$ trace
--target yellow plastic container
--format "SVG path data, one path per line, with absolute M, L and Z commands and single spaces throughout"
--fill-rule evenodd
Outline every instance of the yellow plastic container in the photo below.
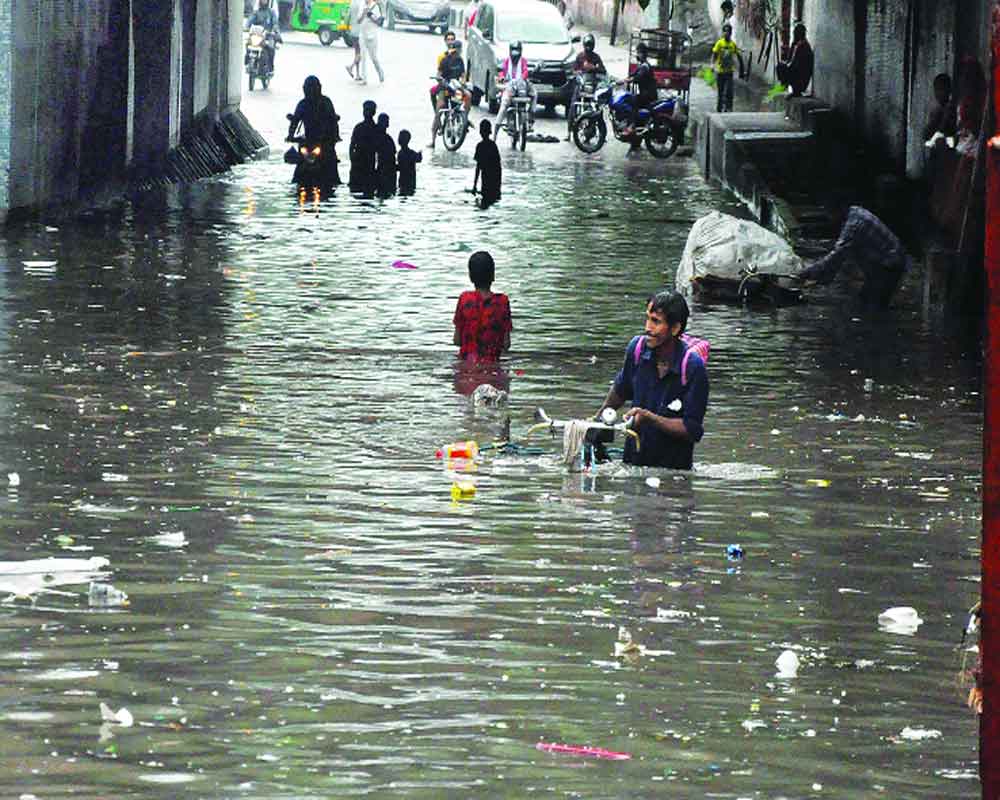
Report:
M 472 499 L 476 493 L 476 487 L 474 483 L 467 481 L 456 481 L 451 488 L 451 495 L 453 500 L 463 500 Z

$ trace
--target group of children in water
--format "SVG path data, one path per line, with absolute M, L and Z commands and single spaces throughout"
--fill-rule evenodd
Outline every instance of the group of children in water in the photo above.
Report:
M 416 191 L 416 164 L 423 161 L 423 154 L 408 147 L 413 137 L 408 129 L 401 129 L 398 135 L 398 151 L 388 131 L 390 117 L 384 113 L 375 118 L 376 104 L 369 100 L 363 104 L 363 121 L 355 126 L 350 145 L 351 171 L 350 183 L 352 191 L 384 197 L 394 194 L 411 195 Z M 474 157 L 476 164 L 472 191 L 479 194 L 479 206 L 485 210 L 501 198 L 502 163 L 499 151 L 491 136 L 492 128 L 490 121 L 484 119 L 480 124 L 481 141 L 477 145 Z

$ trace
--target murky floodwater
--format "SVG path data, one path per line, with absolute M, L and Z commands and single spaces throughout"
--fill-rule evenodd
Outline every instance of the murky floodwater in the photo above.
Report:
M 475 498 L 456 502 L 435 448 L 460 439 L 524 434 L 539 404 L 555 417 L 593 413 L 640 323 L 644 297 L 668 281 L 693 218 L 732 203 L 702 183 L 689 160 L 623 162 L 619 154 L 566 160 L 561 147 L 507 157 L 503 204 L 483 215 L 470 204 L 471 148 L 421 165 L 418 197 L 378 204 L 339 194 L 329 202 L 298 204 L 279 161 L 243 167 L 213 182 L 70 223 L 32 225 L 8 233 L 0 282 L 0 483 L 1 560 L 106 557 L 108 579 L 131 598 L 128 607 L 91 607 L 85 579 L 0 577 L 7 600 L 0 606 L 3 648 L 0 682 L 0 785 L 7 796 L 269 797 L 972 797 L 976 796 L 976 726 L 954 685 L 963 615 L 978 593 L 980 415 L 978 360 L 920 315 L 911 285 L 889 319 L 860 319 L 833 298 L 775 313 L 697 307 L 690 329 L 711 340 L 711 401 L 693 475 L 613 470 L 593 477 L 567 473 L 554 462 L 560 443 L 541 437 L 546 456 L 487 453 L 473 474 Z M 512 297 L 515 345 L 502 373 L 512 396 L 508 410 L 473 409 L 463 393 L 479 379 L 454 371 L 450 320 L 471 250 L 496 253 L 499 289 Z M 630 752 L 630 761 L 586 760 L 536 751 L 540 739 Z M 880 631 L 875 617 L 889 606 L 914 606 L 925 621 L 912 637 Z M 647 651 L 632 662 L 612 655 L 620 625 Z M 130 710 L 136 724 L 102 728 L 99 703 Z M 800 656 L 798 678 L 776 678 L 775 659 L 787 648 Z M 726 561 L 728 543 L 742 544 L 744 561 Z

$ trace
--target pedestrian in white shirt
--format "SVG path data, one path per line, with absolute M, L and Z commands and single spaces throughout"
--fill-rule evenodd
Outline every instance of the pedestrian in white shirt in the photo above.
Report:
M 359 22 L 362 57 L 359 69 L 362 81 L 367 83 L 369 59 L 379 77 L 380 82 L 384 82 L 384 73 L 378 59 L 379 41 L 379 33 L 383 17 L 377 0 L 360 0 L 361 8 Z

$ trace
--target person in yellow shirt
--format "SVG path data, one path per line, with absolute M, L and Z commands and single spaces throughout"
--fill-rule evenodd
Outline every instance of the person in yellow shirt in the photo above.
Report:
M 742 53 L 732 38 L 732 25 L 727 23 L 722 26 L 722 37 L 715 44 L 712 49 L 714 71 L 716 78 L 718 96 L 717 105 L 717 112 L 731 112 L 733 105 L 733 93 L 734 71 L 738 60 L 741 76 L 743 72 L 743 64 Z

